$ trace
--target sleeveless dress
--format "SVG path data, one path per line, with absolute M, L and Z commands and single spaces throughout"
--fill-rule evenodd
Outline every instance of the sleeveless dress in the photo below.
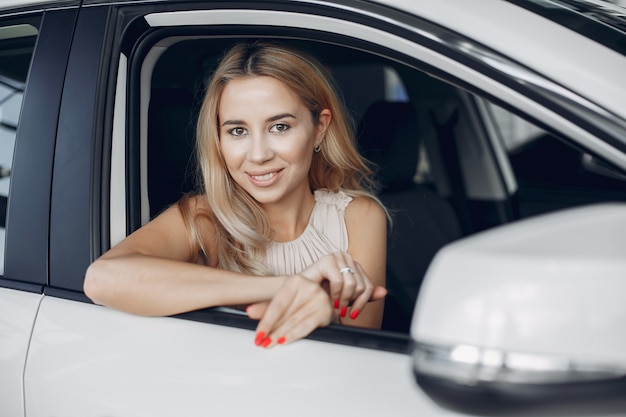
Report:
M 300 272 L 326 254 L 337 252 L 346 252 L 348 247 L 348 238 L 345 217 L 345 208 L 353 199 L 343 191 L 335 192 L 317 190 L 314 192 L 315 204 L 308 225 L 302 234 L 294 240 L 287 242 L 272 242 L 267 249 L 266 261 L 271 273 L 278 275 L 292 275 Z

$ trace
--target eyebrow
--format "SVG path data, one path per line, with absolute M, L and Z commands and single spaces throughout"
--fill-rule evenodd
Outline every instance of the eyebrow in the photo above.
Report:
M 286 118 L 291 118 L 296 119 L 296 117 L 290 113 L 283 113 L 268 118 L 265 122 L 271 122 Z M 245 125 L 246 123 L 245 121 L 241 120 L 227 120 L 221 124 L 221 126 L 232 125 Z

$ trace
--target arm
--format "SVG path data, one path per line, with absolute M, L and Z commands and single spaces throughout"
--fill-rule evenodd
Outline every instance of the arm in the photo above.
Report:
M 285 277 L 258 277 L 217 269 L 215 259 L 209 259 L 210 267 L 192 263 L 193 252 L 179 207 L 173 206 L 105 253 L 88 268 L 84 284 L 84 291 L 95 303 L 105 305 L 134 314 L 161 316 L 221 305 L 247 304 L 271 299 L 283 283 Z M 205 242 L 214 242 L 212 225 L 209 220 L 203 221 L 199 228 Z M 200 203 L 197 199 L 194 208 Z M 215 252 L 208 247 L 210 254 Z
M 250 318 L 261 319 L 257 329 L 256 344 L 267 348 L 278 344 L 289 343 L 305 336 L 318 327 L 327 325 L 334 319 L 339 318 L 343 324 L 372 328 L 380 328 L 383 314 L 385 291 L 386 235 L 386 214 L 379 204 L 369 199 L 361 197 L 353 200 L 346 211 L 346 222 L 348 229 L 349 244 L 348 253 L 337 253 L 325 256 L 297 275 L 288 279 L 270 302 L 257 303 L 250 306 L 247 311 Z M 343 275 L 339 270 L 347 265 L 356 273 Z M 330 287 L 325 290 L 320 284 L 325 283 Z M 349 311 L 346 306 L 353 302 Z M 334 302 L 339 300 L 338 307 Z M 333 313 L 332 305 L 336 306 Z
M 349 245 L 348 252 L 361 267 L 374 286 L 384 287 L 386 273 L 387 219 L 385 211 L 377 202 L 365 197 L 357 197 L 346 207 L 346 221 Z M 384 304 L 384 299 L 368 302 L 367 307 L 354 319 L 342 320 L 343 324 L 372 328 L 380 328 L 382 323 Z

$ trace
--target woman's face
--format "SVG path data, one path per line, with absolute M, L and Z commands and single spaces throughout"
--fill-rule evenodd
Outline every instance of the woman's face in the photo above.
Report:
M 226 86 L 220 98 L 218 118 L 221 150 L 228 170 L 233 179 L 262 205 L 281 203 L 292 201 L 302 201 L 303 193 L 310 193 L 308 178 L 308 174 L 316 144 L 322 141 L 331 117 L 330 110 L 323 110 L 317 123 L 315 123 L 310 112 L 303 104 L 297 95 L 283 83 L 271 77 L 263 76 L 251 76 L 230 81 Z

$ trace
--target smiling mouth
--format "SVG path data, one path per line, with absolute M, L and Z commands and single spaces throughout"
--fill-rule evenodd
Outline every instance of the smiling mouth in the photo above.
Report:
M 277 171 L 271 172 L 261 175 L 254 175 L 250 174 L 250 177 L 254 180 L 260 182 L 264 182 L 269 181 L 279 174 L 281 170 Z
M 252 176 L 255 180 L 260 181 L 266 181 L 274 177 L 276 174 L 274 171 L 273 173 L 269 173 L 261 176 Z

